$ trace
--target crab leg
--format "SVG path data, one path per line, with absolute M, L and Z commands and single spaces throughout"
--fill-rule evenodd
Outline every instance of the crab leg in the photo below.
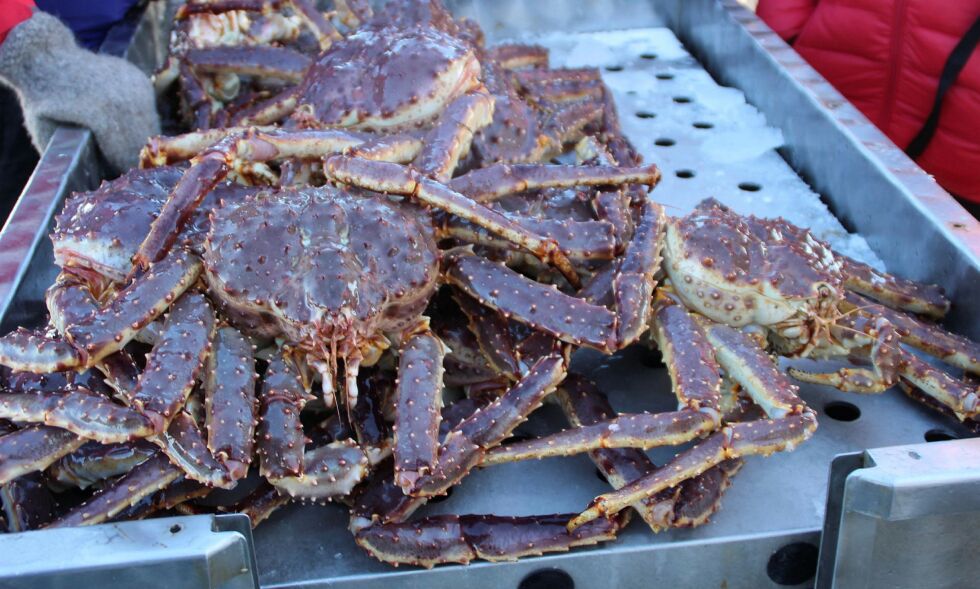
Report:
M 290 502 L 290 498 L 279 493 L 278 489 L 267 482 L 263 482 L 257 489 L 233 507 L 233 511 L 249 516 L 252 528 L 268 518 L 274 511 Z
M 614 313 L 605 308 L 565 294 L 553 287 L 532 281 L 502 265 L 476 256 L 461 255 L 450 258 L 446 276 L 450 283 L 458 287 L 484 305 L 500 311 L 536 330 L 540 330 L 552 336 L 575 345 L 584 345 L 609 353 L 617 348 L 615 339 L 616 317 Z
M 72 453 L 65 456 L 53 464 L 48 474 L 52 480 L 64 485 L 85 489 L 100 481 L 124 474 L 156 452 L 156 448 L 152 444 L 141 442 L 105 445 L 91 440 Z
M 593 424 L 565 430 L 556 434 L 499 447 L 491 450 L 481 462 L 481 466 L 486 466 L 517 461 L 571 455 L 606 448 L 638 448 L 647 449 L 668 445 L 678 445 L 700 437 L 716 429 L 715 421 L 705 414 L 687 410 L 654 414 L 626 414 Z
M 257 448 L 261 460 L 259 472 L 275 486 L 295 498 L 305 498 L 313 500 L 324 500 L 347 494 L 367 473 L 368 459 L 363 450 L 349 440 L 337 441 L 304 453 L 306 442 L 300 418 L 301 409 L 312 397 L 305 392 L 293 367 L 277 356 L 270 363 L 265 375 L 260 402 L 261 407 Z
M 519 219 L 512 220 L 533 232 L 555 241 L 560 249 L 572 260 L 581 261 L 612 259 L 615 253 L 615 242 L 612 225 L 604 221 L 579 221 L 525 218 Z M 445 235 L 470 243 L 507 250 L 509 243 L 473 224 L 455 217 L 447 217 L 443 229 Z
M 411 495 L 431 497 L 444 494 L 448 488 L 455 484 L 483 459 L 487 451 L 498 445 L 543 402 L 544 398 L 552 392 L 565 376 L 566 360 L 559 354 L 553 354 L 538 361 L 518 382 L 499 398 L 483 408 L 476 411 L 449 432 L 439 449 L 438 461 L 429 475 L 420 477 L 412 491 Z
M 624 184 L 641 184 L 653 187 L 660 181 L 660 172 L 655 164 L 637 167 L 524 164 L 497 164 L 475 170 L 453 179 L 449 184 L 450 188 L 479 203 L 484 203 L 496 200 L 506 195 L 547 188 L 565 188 L 577 186 L 618 186 Z
M 201 271 L 202 264 L 196 257 L 180 250 L 150 267 L 148 272 L 134 281 L 124 289 L 106 306 L 79 323 L 69 326 L 65 330 L 66 337 L 84 356 L 83 366 L 92 366 L 107 356 L 120 350 L 142 329 L 165 311 L 197 278 Z
M 960 420 L 980 418 L 980 388 L 973 382 L 958 380 L 922 361 L 911 354 L 904 352 L 904 357 L 900 363 L 899 370 L 902 377 L 916 386 L 924 393 L 950 408 Z
M 371 526 L 356 532 L 355 541 L 373 557 L 393 565 L 405 564 L 430 568 L 438 564 L 451 563 L 466 564 L 475 559 L 494 561 L 511 561 L 522 557 L 550 552 L 563 552 L 575 547 L 590 545 L 614 539 L 619 530 L 625 523 L 625 518 L 600 519 L 573 531 L 567 530 L 565 524 L 571 514 L 534 516 L 450 515 L 431 516 L 420 521 Z
M 156 512 L 175 508 L 190 500 L 208 495 L 212 490 L 208 487 L 185 477 L 180 477 L 162 489 L 144 497 L 140 501 L 129 506 L 112 517 L 109 521 L 122 521 L 142 519 Z
M 236 114 L 231 118 L 230 123 L 237 126 L 269 125 L 281 121 L 294 112 L 298 104 L 298 90 L 294 88 L 293 91 L 285 91 L 259 103 Z
M 271 481 L 290 476 L 299 477 L 303 472 L 303 455 L 306 442 L 299 414 L 307 402 L 315 398 L 305 391 L 293 366 L 277 355 L 270 362 L 263 379 L 260 397 L 260 411 L 257 432 L 257 452 L 260 458 L 260 474 Z
M 158 427 L 157 432 L 161 432 L 183 405 L 194 386 L 212 346 L 211 342 L 215 329 L 214 313 L 206 298 L 201 294 L 193 293 L 184 295 L 174 304 L 164 325 L 162 336 L 147 357 L 146 366 L 128 402 L 151 419 Z
M 878 271 L 871 267 L 845 256 L 837 254 L 844 263 L 845 286 L 850 290 L 875 299 L 895 308 L 925 315 L 937 319 L 942 318 L 949 311 L 950 303 L 945 296 L 941 287 L 919 283 Z
M 67 430 L 44 425 L 31 425 L 0 437 L 0 484 L 4 484 L 27 473 L 44 470 L 65 456 L 73 452 L 85 443 L 84 439 Z
M 444 183 L 450 180 L 460 158 L 468 152 L 476 131 L 491 124 L 494 104 L 492 97 L 484 92 L 463 95 L 449 105 L 441 116 L 438 123 L 427 135 L 423 142 L 424 146 L 414 163 L 419 172 L 428 177 Z
M 391 429 L 385 419 L 383 406 L 387 399 L 394 398 L 395 380 L 381 373 L 376 373 L 366 377 L 360 377 L 358 384 L 361 392 L 351 416 L 352 425 L 360 444 L 373 467 L 392 454 Z M 334 436 L 334 440 L 348 436 Z
M 447 351 L 444 345 L 431 331 L 426 330 L 414 334 L 406 340 L 399 353 L 399 367 L 396 388 L 396 413 L 394 429 L 394 469 L 395 483 L 408 493 L 421 476 L 429 474 L 436 461 L 439 444 L 438 438 L 443 381 L 443 361 Z
M 12 533 L 36 529 L 44 525 L 53 518 L 56 505 L 54 498 L 39 474 L 25 476 L 0 486 L 0 499 L 3 509 L 0 519 L 5 519 L 7 524 L 6 531 Z
M 537 104 L 558 107 L 559 111 L 587 106 L 595 115 L 592 120 L 601 117 L 603 109 L 602 100 L 605 87 L 601 79 L 589 79 L 585 76 L 560 77 L 556 76 L 551 79 L 546 78 L 538 80 L 532 79 L 543 74 L 564 73 L 560 70 L 549 70 L 545 71 L 531 70 L 526 72 L 519 72 L 518 76 L 524 92 L 531 101 Z
M 880 393 L 897 384 L 901 377 L 913 383 L 925 393 L 948 407 L 961 419 L 973 417 L 980 411 L 980 391 L 975 385 L 955 379 L 921 360 L 898 345 L 899 333 L 886 318 L 878 317 L 871 328 L 864 318 L 841 320 L 840 324 L 848 327 L 859 334 L 872 338 L 870 353 L 860 349 L 851 351 L 853 355 L 866 356 L 872 365 L 872 369 L 845 367 L 833 373 L 812 373 L 790 367 L 789 374 L 800 381 L 833 386 L 846 392 Z
M 244 477 L 252 460 L 256 419 L 255 370 L 252 345 L 236 328 L 226 326 L 218 329 L 215 335 L 213 349 L 209 357 L 204 384 L 207 433 L 207 447 L 211 454 L 220 461 L 234 481 Z
M 679 454 L 668 464 L 616 491 L 598 496 L 584 512 L 569 522 L 569 529 L 573 529 L 597 518 L 614 514 L 636 502 L 705 472 L 727 460 L 757 454 L 768 455 L 775 452 L 791 449 L 811 436 L 817 426 L 815 415 L 795 394 L 796 388 L 763 351 L 746 335 L 730 327 L 705 321 L 704 332 L 715 351 L 717 360 L 730 378 L 738 383 L 772 419 L 766 419 L 729 424 L 696 446 Z
M 294 131 L 261 131 L 251 129 L 242 134 L 230 135 L 206 149 L 191 160 L 192 164 L 174 188 L 167 202 L 154 222 L 134 258 L 134 264 L 138 267 L 143 267 L 163 256 L 172 245 L 185 221 L 212 189 L 232 171 L 240 167 L 240 162 L 254 163 L 287 158 L 310 159 L 348 150 L 365 142 L 364 136 L 336 130 Z
M 892 324 L 901 338 L 902 342 L 924 351 L 946 363 L 976 374 L 980 374 L 980 344 L 959 335 L 948 332 L 936 325 L 919 320 L 885 306 L 873 303 L 861 296 L 853 293 L 847 293 L 844 308 L 847 312 L 853 310 L 877 317 L 882 317 Z
M 488 52 L 491 59 L 501 67 L 508 70 L 517 70 L 525 68 L 547 68 L 549 59 L 549 53 L 547 49 L 538 45 L 515 44 L 506 44 L 492 47 Z
M 485 465 L 537 458 L 568 455 L 606 448 L 650 448 L 666 445 L 677 445 L 715 431 L 721 425 L 720 390 L 722 380 L 719 367 L 712 357 L 712 348 L 699 326 L 685 310 L 665 297 L 660 297 L 653 323 L 653 332 L 671 377 L 673 388 L 682 408 L 678 411 L 653 414 L 625 414 L 547 436 L 494 449 L 482 460 Z
M 78 367 L 84 363 L 84 356 L 71 344 L 59 338 L 54 339 L 43 333 L 20 328 L 0 338 L 0 365 L 9 367 L 14 370 L 40 374 L 64 371 Z
M 132 409 L 117 405 L 108 399 L 78 385 L 61 392 L 12 393 L 0 395 L 0 418 L 42 424 L 67 430 L 83 438 L 94 439 L 104 443 L 123 442 L 148 436 L 154 433 L 153 421 Z
M 181 60 L 177 69 L 182 89 L 183 106 L 193 118 L 192 126 L 196 129 L 208 129 L 211 125 L 214 104 L 212 99 L 190 66 L 186 61 Z M 164 84 L 162 79 L 159 84 Z
M 480 304 L 465 293 L 457 292 L 453 297 L 466 317 L 469 330 L 475 337 L 475 341 L 481 353 L 480 358 L 485 362 L 489 362 L 489 368 L 516 381 L 521 371 L 520 362 L 513 352 L 515 347 L 506 320 L 498 313 Z
M 362 481 L 369 469 L 368 459 L 364 452 L 353 440 L 346 439 L 338 441 L 307 451 L 303 457 L 303 473 L 297 476 L 286 476 L 272 481 L 275 488 L 291 497 L 321 502 L 348 495 L 356 485 Z
M 120 512 L 144 498 L 165 487 L 181 476 L 182 472 L 179 468 L 171 464 L 169 460 L 162 452 L 158 452 L 107 487 L 100 491 L 90 499 L 50 524 L 47 528 L 56 528 L 98 524 L 112 518 Z
M 199 130 L 172 136 L 159 136 L 151 137 L 140 152 L 140 168 L 156 167 L 190 159 L 229 136 L 247 133 L 249 127 L 226 127 L 213 129 Z M 274 127 L 253 127 L 256 131 L 267 132 L 273 131 Z
M 347 26 L 353 29 L 358 27 L 369 20 L 373 17 L 373 12 L 369 0 L 334 0 L 334 7 L 338 14 L 338 19 Z
M 554 264 L 573 286 L 579 283 L 578 275 L 568 259 L 553 240 L 546 239 L 528 230 L 499 213 L 475 202 L 441 184 L 423 177 L 416 171 L 396 164 L 372 161 L 344 156 L 332 156 L 325 161 L 325 173 L 342 182 L 380 192 L 387 192 L 411 197 L 427 205 L 440 209 L 474 223 L 499 235 L 531 252 L 545 263 Z
M 729 480 L 741 466 L 742 460 L 736 459 L 728 463 L 724 463 L 684 482 L 676 488 L 662 491 L 631 506 L 651 528 L 655 532 L 674 527 L 686 527 L 702 525 L 718 509 L 722 495 L 730 484 Z M 576 375 L 570 375 L 558 390 L 558 399 L 571 425 L 577 427 L 597 423 L 614 417 L 615 413 L 604 396 L 593 383 Z M 618 489 L 648 474 L 656 468 L 645 452 L 634 448 L 600 449 L 590 452 L 590 457 L 611 485 Z
M 315 6 L 313 0 L 288 0 L 288 2 L 310 30 L 316 36 L 321 51 L 326 51 L 331 46 L 333 42 L 342 38 L 334 27 Z
M 188 50 L 185 60 L 195 72 L 209 74 L 225 73 L 226 72 L 258 77 L 279 79 L 292 84 L 299 83 L 311 63 L 311 59 L 300 52 L 283 47 L 263 46 L 242 46 L 226 47 L 222 46 Z
M 613 295 L 616 311 L 616 338 L 618 347 L 624 347 L 637 339 L 646 330 L 651 311 L 650 304 L 656 282 L 654 276 L 660 267 L 666 218 L 661 206 L 647 200 L 642 206 L 639 220 L 632 239 L 627 247 L 618 271 L 613 280 Z
M 223 464 L 217 461 L 208 450 L 206 441 L 194 418 L 186 410 L 179 410 L 169 423 L 167 431 L 153 439 L 173 464 L 180 468 L 183 474 L 190 479 L 211 487 L 226 488 L 233 488 L 237 480 L 224 468 Z M 246 472 L 238 471 L 233 475 L 241 478 Z

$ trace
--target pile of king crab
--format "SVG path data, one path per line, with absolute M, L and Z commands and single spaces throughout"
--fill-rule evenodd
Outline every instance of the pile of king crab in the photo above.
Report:
M 188 133 L 154 138 L 143 148 L 141 167 L 67 201 L 51 237 L 61 274 L 47 293 L 48 324 L 1 337 L 0 480 L 6 526 L 10 531 L 95 524 L 163 513 L 245 512 L 256 525 L 289 501 L 347 504 L 354 541 L 375 558 L 398 566 L 512 559 L 612 540 L 635 512 L 654 531 L 706 523 L 745 457 L 790 450 L 816 431 L 816 415 L 798 395 L 793 379 L 873 394 L 900 385 L 911 395 L 963 422 L 978 417 L 978 345 L 936 325 L 950 307 L 940 288 L 888 275 L 835 252 L 807 230 L 780 220 L 740 216 L 715 200 L 706 200 L 687 216 L 669 219 L 650 192 L 660 173 L 642 162 L 620 131 L 610 94 L 594 69 L 550 69 L 546 50 L 524 45 L 487 46 L 474 23 L 455 19 L 436 1 L 404 0 L 373 14 L 366 2 L 347 0 L 322 13 L 307 0 L 190 2 L 178 11 L 168 63 L 157 75 L 159 90 L 177 94 Z M 477 467 L 587 452 L 612 487 L 578 513 L 518 517 L 472 514 L 412 517 L 417 508 L 449 491 Z M 657 347 L 670 374 L 677 411 L 619 415 L 595 384 L 567 369 L 579 347 L 610 355 L 632 344 Z M 569 429 L 539 438 L 509 441 L 516 427 L 552 399 L 568 419 Z M 829 374 L 780 369 L 777 357 L 843 360 L 843 367 Z M 653 465 L 644 450 L 695 442 L 664 465 Z M 217 490 L 246 489 L 235 501 L 203 501 Z

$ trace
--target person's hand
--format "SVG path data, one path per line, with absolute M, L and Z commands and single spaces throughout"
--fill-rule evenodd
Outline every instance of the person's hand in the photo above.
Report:
M 149 137 L 160 132 L 153 88 L 147 76 L 132 64 L 121 58 L 95 54 L 78 46 L 70 30 L 55 17 L 42 12 L 35 12 L 32 16 L 12 29 L 0 48 L 0 79 L 15 89 L 21 101 L 26 125 L 36 147 L 42 152 L 58 124 L 72 124 L 87 127 L 93 131 L 99 148 L 114 171 L 119 173 L 137 165 L 139 151 Z

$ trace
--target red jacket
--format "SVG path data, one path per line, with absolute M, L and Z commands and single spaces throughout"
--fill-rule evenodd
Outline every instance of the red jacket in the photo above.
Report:
M 797 52 L 802 56 L 901 148 L 905 149 L 922 127 L 933 106 L 940 75 L 951 52 L 980 14 L 980 0 L 760 0 L 757 13 L 773 30 L 792 43 Z M 953 194 L 980 203 L 980 51 L 979 47 L 972 54 L 944 99 L 936 132 L 917 162 Z

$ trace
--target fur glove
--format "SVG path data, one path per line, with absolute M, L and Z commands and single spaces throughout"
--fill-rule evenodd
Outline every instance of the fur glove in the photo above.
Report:
M 114 172 L 120 173 L 137 165 L 139 151 L 150 136 L 159 134 L 160 128 L 153 88 L 147 76 L 132 64 L 121 58 L 96 54 L 79 47 L 69 29 L 55 17 L 42 12 L 35 12 L 32 17 L 13 28 L 0 48 L 0 79 L 14 89 L 20 98 L 26 125 L 35 146 L 42 151 L 58 126 L 66 123 L 91 128 L 102 153 Z

